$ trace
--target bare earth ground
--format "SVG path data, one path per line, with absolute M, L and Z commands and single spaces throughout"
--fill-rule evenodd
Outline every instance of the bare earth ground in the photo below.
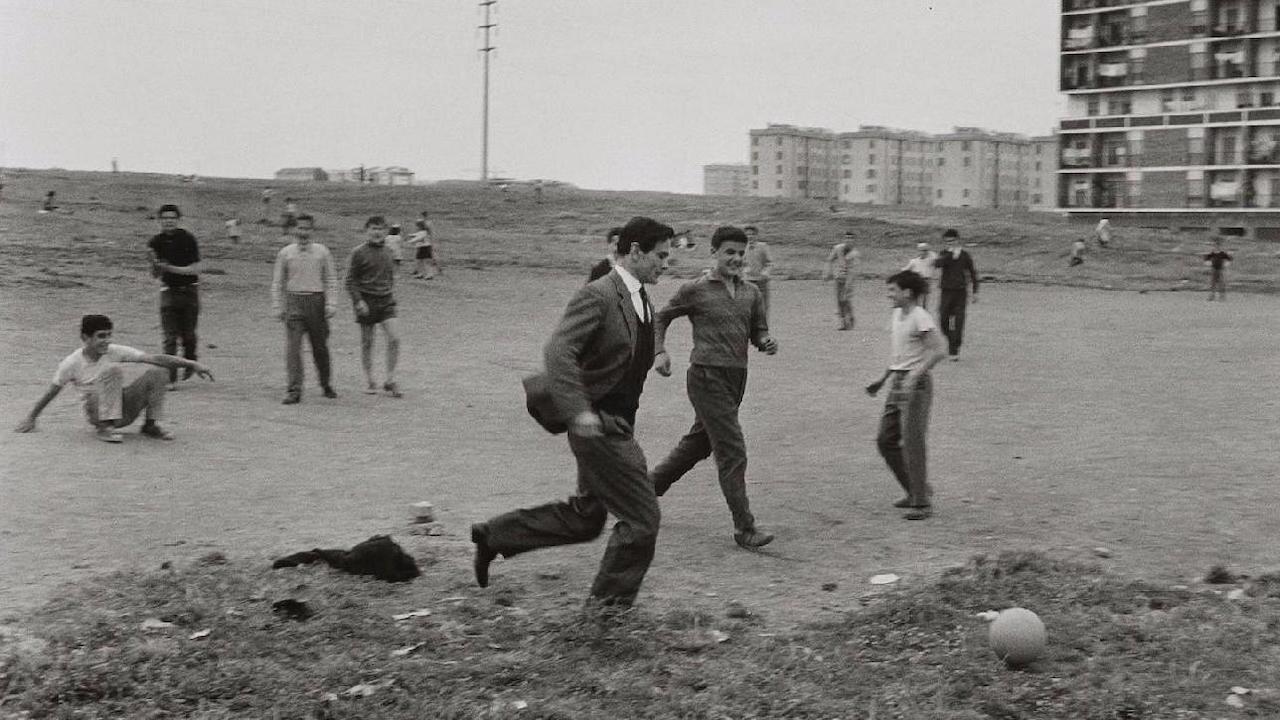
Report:
M 752 509 L 778 540 L 760 554 L 737 549 L 710 461 L 699 467 L 666 497 L 660 546 L 640 602 L 742 597 L 779 619 L 802 620 L 856 601 L 870 575 L 893 571 L 911 582 L 979 552 L 1024 548 L 1086 558 L 1105 545 L 1119 571 L 1176 582 L 1200 575 L 1214 562 L 1249 571 L 1275 567 L 1274 540 L 1280 532 L 1277 449 L 1280 437 L 1280 296 L 1235 294 L 1227 303 L 1207 303 L 1201 293 L 1133 293 L 989 283 L 972 311 L 963 362 L 939 366 L 929 445 L 938 512 L 930 522 L 905 522 L 889 504 L 899 496 L 873 445 L 880 404 L 860 391 L 883 367 L 887 310 L 880 281 L 866 280 L 857 288 L 858 329 L 836 333 L 829 285 L 813 281 L 776 282 L 773 326 L 783 348 L 777 357 L 754 355 L 743 419 L 749 446 Z M 398 293 L 404 330 L 403 401 L 360 394 L 358 335 L 344 308 L 332 337 L 340 399 L 326 402 L 310 387 L 302 406 L 281 407 L 283 330 L 267 316 L 268 264 L 226 260 L 206 279 L 201 328 L 202 355 L 218 382 L 187 382 L 168 398 L 174 444 L 129 437 L 122 447 L 94 441 L 69 391 L 49 406 L 34 435 L 8 433 L 43 390 L 57 362 L 77 345 L 76 322 L 82 312 L 105 311 L 115 318 L 118 342 L 155 349 L 159 334 L 153 292 L 132 269 L 113 281 L 61 289 L 38 284 L 0 286 L 0 375 L 7 426 L 0 436 L 0 610 L 30 607 L 66 583 L 112 568 L 197 557 L 216 548 L 236 561 L 255 562 L 313 546 L 346 547 L 378 532 L 468 555 L 467 525 L 495 513 L 564 496 L 573 486 L 573 462 L 564 440 L 544 434 L 524 412 L 518 379 L 537 365 L 541 345 L 580 278 L 550 271 L 452 269 L 429 285 L 403 283 Z M 671 447 L 693 418 L 682 388 L 689 329 L 683 321 L 673 328 L 674 377 L 649 376 L 637 434 L 652 463 Z M 531 554 L 495 565 L 495 586 L 531 582 L 540 572 L 561 577 L 538 587 L 572 597 L 584 595 L 603 547 L 600 542 Z M 435 502 L 447 534 L 427 539 L 407 535 L 408 504 L 420 500 Z M 661 303 L 677 285 L 668 278 L 653 295 Z

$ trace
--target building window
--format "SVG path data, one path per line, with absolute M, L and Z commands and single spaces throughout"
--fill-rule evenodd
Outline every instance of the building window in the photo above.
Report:
M 1035 145 L 1035 154 L 1037 155 L 1041 155 L 1042 153 L 1043 146 L 1039 145 Z
M 752 139 L 752 146 L 758 146 L 759 144 L 759 138 L 758 136 L 754 136 L 750 139 Z
M 1100 111 L 1100 103 L 1099 98 L 1096 96 L 1090 96 L 1087 101 L 1087 115 L 1092 117 L 1098 115 Z
M 966 188 L 966 189 L 963 190 L 963 195 L 962 193 L 963 198 L 969 198 L 970 196 L 970 190 Z
M 943 197 L 943 190 L 938 188 L 936 192 L 936 196 L 939 200 Z
M 777 174 L 782 174 L 782 166 L 777 164 L 775 172 Z
M 966 167 L 970 167 L 972 163 L 972 158 L 967 156 L 963 158 L 963 165 Z
M 868 179 L 872 179 L 876 178 L 876 170 L 874 168 L 866 170 L 866 176 Z
M 876 164 L 876 155 L 874 154 L 869 154 L 868 159 L 868 163 L 873 165 Z
M 848 154 L 843 154 L 841 160 L 842 164 L 849 164 L 851 161 L 851 156 Z
M 850 187 L 847 183 L 843 185 L 843 194 L 847 195 L 850 191 Z
M 1032 204 L 1037 204 L 1037 205 L 1042 203 L 1042 194 L 1032 194 Z
M 962 151 L 971 151 L 971 141 L 967 141 L 962 141 L 961 147 Z
M 945 165 L 945 158 L 940 157 L 936 159 L 936 164 L 939 168 Z
M 783 138 L 781 137 L 777 137 L 776 140 L 776 145 L 781 146 L 783 143 Z
M 801 190 L 807 189 L 807 181 L 803 180 L 797 181 L 797 188 Z
M 1042 162 L 1040 161 L 1036 161 L 1035 164 L 1035 170 L 1037 171 L 1041 171 L 1042 169 Z
M 757 165 L 753 165 L 752 168 L 752 175 L 758 175 L 759 173 L 759 166 Z
M 776 189 L 782 189 L 783 185 L 782 181 L 777 179 L 776 184 Z
M 877 185 L 867 185 L 866 190 L 867 194 L 875 194 L 877 191 Z
M 876 146 L 876 143 L 874 139 L 870 140 L 869 139 L 869 143 L 868 147 L 873 150 Z
M 843 178 L 847 178 L 845 179 L 851 178 L 851 170 L 847 169 L 843 171 Z
M 850 149 L 851 147 L 851 141 L 847 140 L 843 140 L 845 141 L 842 141 L 842 148 L 845 149 Z
M 754 189 L 758 189 L 758 181 L 753 179 L 752 184 L 752 188 Z
M 1041 179 L 1039 178 L 1035 178 L 1034 181 L 1034 187 L 1036 188 L 1040 188 L 1041 186 Z
M 759 159 L 759 153 L 757 152 L 752 152 L 752 160 L 755 161 Z
M 776 152 L 776 160 L 782 160 L 783 158 L 783 154 L 781 151 L 777 151 L 779 152 Z

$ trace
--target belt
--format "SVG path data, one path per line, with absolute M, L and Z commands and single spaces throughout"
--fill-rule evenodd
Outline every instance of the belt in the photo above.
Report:
M 175 286 L 171 286 L 165 285 L 162 289 L 162 291 L 174 290 L 178 290 L 180 291 L 190 289 L 196 289 L 199 284 L 198 282 L 185 285 Z
M 287 294 L 292 295 L 321 295 L 325 294 L 324 291 L 287 291 Z

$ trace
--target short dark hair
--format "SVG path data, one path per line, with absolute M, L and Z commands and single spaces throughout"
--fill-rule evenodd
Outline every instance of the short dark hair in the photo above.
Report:
M 108 316 L 96 314 L 88 314 L 81 317 L 80 332 L 82 336 L 91 336 L 100 331 L 113 329 L 113 324 Z
M 669 226 L 647 217 L 638 216 L 633 218 L 620 230 L 617 246 L 617 254 L 621 257 L 629 254 L 633 245 L 638 245 L 642 252 L 651 252 L 658 243 L 671 240 L 675 234 L 674 230 Z
M 712 250 L 717 249 L 725 242 L 737 242 L 745 245 L 749 240 L 744 230 L 733 226 L 723 226 L 716 229 L 713 234 L 711 241 Z
M 901 288 L 911 292 L 913 299 L 918 297 L 922 294 L 927 291 L 928 285 L 927 281 L 919 274 L 910 270 L 904 270 L 887 277 L 886 284 L 894 284 Z
M 314 225 L 315 220 L 313 215 L 306 213 L 300 213 L 291 219 L 295 225 L 303 221 L 307 221 Z
M 387 224 L 385 218 L 379 215 L 369 216 L 364 225 L 364 228 L 367 229 L 373 226 L 380 225 L 384 226 Z
M 609 229 L 606 235 L 606 241 L 610 244 L 616 244 L 616 243 L 622 232 L 623 228 L 622 226 L 616 226 Z
M 415 221 L 415 226 L 420 229 L 426 229 L 427 223 L 425 219 L 420 219 Z
M 158 209 L 157 216 L 162 215 L 167 212 L 172 212 L 178 217 L 183 216 L 179 208 L 176 204 L 164 204 Z
M 943 233 L 942 237 L 947 238 L 959 238 L 959 232 L 953 228 L 949 228 Z
M 758 228 L 753 225 L 746 225 L 741 229 L 745 232 L 747 231 L 758 232 Z

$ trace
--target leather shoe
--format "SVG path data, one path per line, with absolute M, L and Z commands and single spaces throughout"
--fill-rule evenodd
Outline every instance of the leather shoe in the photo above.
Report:
M 912 507 L 912 502 L 910 497 L 905 497 L 893 503 L 893 507 L 903 509 Z
M 904 519 L 911 520 L 921 520 L 928 519 L 932 514 L 931 508 L 928 506 L 922 506 L 920 507 L 914 507 L 908 510 L 903 516 Z
M 323 397 L 330 399 L 336 399 L 338 396 L 335 390 L 330 386 L 325 386 L 323 389 Z
M 498 553 L 491 548 L 488 543 L 488 530 L 483 524 L 479 523 L 471 525 L 471 540 L 476 545 L 473 566 L 476 581 L 479 587 L 484 588 L 489 585 L 489 566 L 496 557 Z
M 774 537 L 772 534 L 762 532 L 756 529 L 752 529 L 746 531 L 736 532 L 734 535 L 735 542 L 741 547 L 748 549 L 754 549 L 762 547 L 773 541 Z
M 282 404 L 287 405 L 298 404 L 301 400 L 300 394 L 296 393 L 288 393 L 282 401 Z

